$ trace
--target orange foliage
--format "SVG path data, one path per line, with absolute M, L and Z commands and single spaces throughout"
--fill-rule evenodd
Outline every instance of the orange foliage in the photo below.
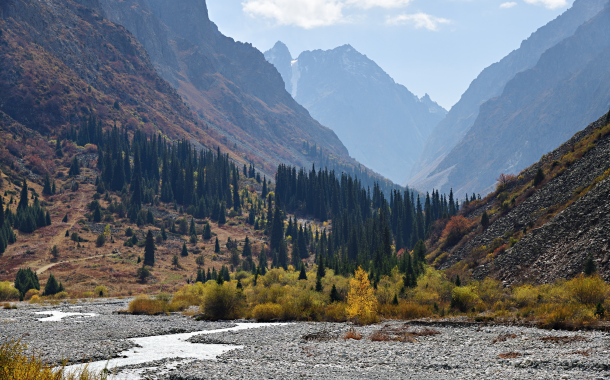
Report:
M 460 215 L 451 218 L 445 227 L 442 234 L 441 239 L 445 241 L 444 245 L 445 247 L 452 246 L 458 243 L 464 235 L 466 235 L 472 226 L 472 222 Z

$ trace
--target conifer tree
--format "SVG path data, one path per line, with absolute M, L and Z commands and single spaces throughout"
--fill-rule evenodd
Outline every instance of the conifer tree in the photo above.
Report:
M 220 247 L 218 238 L 216 238 L 214 251 L 215 253 L 219 253 L 220 251 Z
M 58 283 L 56 279 L 53 274 L 50 274 L 50 276 L 45 286 L 44 295 L 49 296 L 54 295 L 58 293 L 60 288 Z
M 589 276 L 593 274 L 597 271 L 596 265 L 593 259 L 593 257 L 591 253 L 589 253 L 585 262 L 584 271 L 585 275 Z
M 286 242 L 282 239 L 279 246 L 278 255 L 278 261 L 277 265 L 282 268 L 287 269 L 288 262 Z
M 333 284 L 330 294 L 330 302 L 332 303 L 341 301 L 341 298 L 336 288 L 336 286 L 337 285 Z
M 270 245 L 270 250 L 279 250 L 280 244 L 284 239 L 283 222 L 281 215 L 281 212 L 279 208 L 276 203 L 275 211 L 273 217 L 273 222 L 271 230 Z
M 62 143 L 60 138 L 57 138 L 56 143 L 56 151 L 55 153 L 58 158 L 63 158 Z
M 163 241 L 166 241 L 168 238 L 165 228 L 164 224 L 162 224 L 161 229 L 161 236 Z
M 24 179 L 20 196 L 20 200 L 18 204 L 17 210 L 23 209 L 27 209 L 28 207 L 28 187 L 26 179 Z
M 243 258 L 244 257 L 250 257 L 252 256 L 252 252 L 249 238 L 246 236 L 242 253 Z
M 300 271 L 299 275 L 298 280 L 307 280 L 307 277 L 304 264 L 302 262 L 300 266 Z
M 261 275 L 265 275 L 267 270 L 267 256 L 265 248 L 265 246 L 263 245 L 259 254 L 259 262 L 258 267 L 261 273 Z
M 237 180 L 238 174 L 237 170 L 236 169 L 233 175 L 233 207 L 235 211 L 239 214 L 241 214 L 241 204 L 239 195 L 238 178 Z
M 50 179 L 48 173 L 46 173 L 45 176 L 43 190 L 43 194 L 48 195 L 52 195 L 53 192 L 52 191 Z
M 152 232 L 153 231 L 149 230 L 146 237 L 144 257 L 144 265 L 149 266 L 153 266 L 155 262 L 155 249 L 156 249 Z
M 71 176 L 75 176 L 80 175 L 80 165 L 75 155 L 72 160 L 68 175 Z
M 224 225 L 226 222 L 226 208 L 224 200 L 220 205 L 218 219 L 218 225 Z
M 204 240 L 208 240 L 211 239 L 212 235 L 211 231 L 211 227 L 209 223 L 206 223 L 204 227 L 203 236 Z
M 481 219 L 481 224 L 484 230 L 485 229 L 489 226 L 490 220 L 489 222 L 489 217 L 486 211 L 483 212 Z
M 186 245 L 186 243 L 183 243 L 183 244 L 181 252 L 181 256 L 184 257 L 188 256 L 188 251 Z
M 543 172 L 542 168 L 539 168 L 534 178 L 534 186 L 537 187 L 545 178 L 544 172 Z

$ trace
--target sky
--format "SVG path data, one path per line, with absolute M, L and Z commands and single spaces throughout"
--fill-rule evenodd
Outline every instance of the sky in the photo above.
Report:
M 263 52 L 269 49 L 279 40 L 285 43 L 295 59 L 302 51 L 320 49 L 325 50 L 348 44 L 374 61 L 396 81 L 420 97 L 428 93 L 432 99 L 448 110 L 455 104 L 471 82 L 484 68 L 501 59 L 515 49 L 536 30 L 558 16 L 571 6 L 574 0 L 338 0 L 206 0 L 211 20 L 216 23 L 222 33 L 239 41 L 248 42 Z

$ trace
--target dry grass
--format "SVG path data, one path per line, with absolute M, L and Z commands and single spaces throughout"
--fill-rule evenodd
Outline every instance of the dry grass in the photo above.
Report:
M 503 334 L 505 335 L 500 335 L 492 340 L 492 342 L 493 344 L 506 341 L 509 339 L 513 339 L 517 338 L 517 335 L 515 334 Z
M 507 353 L 502 353 L 498 355 L 499 358 L 506 359 L 511 359 L 524 356 L 520 353 L 514 352 L 509 352 Z
M 549 343 L 564 344 L 587 341 L 587 339 L 581 336 L 576 335 L 578 336 L 556 336 L 544 337 L 540 338 L 541 341 Z
M 343 337 L 344 340 L 351 339 L 357 340 L 361 340 L 363 336 L 354 329 L 352 328 L 346 332 Z
M 94 373 L 85 368 L 84 370 L 75 372 L 68 372 L 63 367 L 59 369 L 45 363 L 40 359 L 35 356 L 28 356 L 24 353 L 26 346 L 17 341 L 5 341 L 0 347 L 0 379 L 14 380 L 107 380 L 108 376 L 104 373 Z
M 381 329 L 373 332 L 369 338 L 372 341 L 395 341 L 412 343 L 416 342 L 416 337 L 440 335 L 440 331 L 426 327 L 411 329 L 411 325 L 405 324 L 400 326 L 394 327 L 390 325 L 386 325 Z

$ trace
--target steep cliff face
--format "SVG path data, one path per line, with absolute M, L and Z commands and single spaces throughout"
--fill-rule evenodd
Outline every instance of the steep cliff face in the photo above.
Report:
M 191 138 L 191 131 L 195 131 L 195 122 L 190 112 L 174 89 L 156 74 L 146 52 L 134 37 L 122 27 L 107 20 L 97 1 L 78 1 L 44 2 L 29 0 L 13 0 L 2 3 L 0 19 L 0 109 L 16 121 L 45 135 L 60 135 L 68 126 L 78 125 L 91 114 L 95 114 L 103 124 L 108 125 L 116 122 L 131 130 L 141 128 L 148 133 L 160 130 L 166 135 L 176 138 Z M 204 133 L 199 137 L 202 142 L 211 140 Z
M 131 31 L 147 50 L 158 73 L 171 84 L 220 140 L 242 151 L 244 158 L 272 171 L 279 162 L 300 166 L 307 166 L 316 161 L 301 150 L 304 142 L 318 146 L 325 156 L 332 156 L 335 160 L 352 165 L 357 165 L 349 156 L 346 148 L 332 131 L 321 125 L 285 91 L 283 81 L 276 69 L 265 60 L 263 54 L 249 44 L 238 42 L 221 34 L 209 19 L 205 2 L 196 0 L 163 1 L 159 0 L 100 0 L 110 19 Z
M 441 187 L 441 192 L 451 186 L 458 194 L 491 191 L 500 173 L 516 173 L 536 161 L 541 156 L 560 144 L 576 132 L 596 119 L 610 108 L 610 67 L 606 64 L 610 58 L 610 5 L 579 28 L 576 33 L 545 52 L 534 68 L 518 74 L 506 86 L 502 95 L 484 104 L 474 125 L 462 140 L 446 157 L 432 174 L 447 173 L 447 183 Z
M 419 155 L 424 144 L 434 126 L 446 115 L 446 111 L 426 95 L 420 99 L 403 86 L 397 83 L 374 62 L 348 45 L 325 51 L 319 50 L 303 52 L 293 61 L 286 46 L 279 41 L 271 50 L 265 53 L 266 58 L 276 66 L 293 97 L 308 110 L 314 118 L 333 130 L 347 147 L 351 155 L 360 162 L 397 183 L 403 181 L 409 170 Z
M 512 52 L 500 61 L 483 70 L 479 76 L 473 81 L 458 103 L 454 105 L 447 115 L 435 128 L 427 142 L 421 155 L 412 169 L 407 183 L 417 188 L 428 190 L 434 188 L 440 188 L 448 183 L 448 173 L 440 170 L 436 170 L 440 163 L 468 132 L 475 122 L 479 114 L 479 109 L 483 103 L 502 94 L 506 85 L 517 73 L 533 68 L 544 52 L 566 38 L 572 36 L 578 27 L 593 17 L 603 9 L 608 0 L 576 0 L 571 8 L 554 20 L 539 29 L 521 44 L 520 48 Z

